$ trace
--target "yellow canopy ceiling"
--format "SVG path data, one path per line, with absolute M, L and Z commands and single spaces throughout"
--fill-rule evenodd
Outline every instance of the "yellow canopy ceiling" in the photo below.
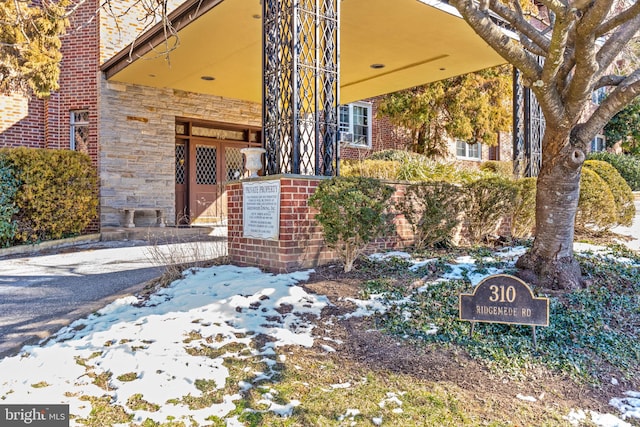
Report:
M 341 68 L 341 104 L 379 95 L 504 63 L 503 59 L 481 40 L 461 18 L 442 9 L 424 3 L 440 4 L 432 0 L 341 0 L 340 64 Z M 128 48 L 104 64 L 103 69 L 111 80 L 157 87 L 162 87 L 260 102 L 262 78 L 261 45 L 261 5 L 259 0 L 213 0 L 209 10 L 179 30 L 180 46 L 170 54 L 169 61 L 151 50 L 132 62 L 128 61 Z M 383 64 L 384 68 L 372 68 L 371 64 Z M 207 75 L 214 80 L 203 80 Z

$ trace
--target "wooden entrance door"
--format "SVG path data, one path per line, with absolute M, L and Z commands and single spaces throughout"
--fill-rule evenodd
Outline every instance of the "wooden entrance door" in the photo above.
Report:
M 240 179 L 245 175 L 243 157 L 239 149 L 246 147 L 260 146 L 261 137 L 260 128 L 211 122 L 193 121 L 186 119 L 178 119 L 176 123 L 175 169 L 176 173 L 175 187 L 176 203 L 176 225 L 200 225 L 217 223 L 226 218 L 227 206 L 225 188 L 226 182 Z
M 190 168 L 189 181 L 189 209 L 191 216 L 191 224 L 213 224 L 223 219 L 224 215 L 221 197 L 223 192 L 221 175 L 220 170 L 224 168 L 220 143 L 196 139 L 191 139 L 189 146 L 189 163 L 194 166 Z

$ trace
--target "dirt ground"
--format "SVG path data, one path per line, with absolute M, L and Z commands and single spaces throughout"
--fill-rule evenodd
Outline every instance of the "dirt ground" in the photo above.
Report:
M 357 298 L 360 285 L 365 280 L 356 273 L 344 274 L 339 267 L 321 267 L 315 271 L 307 282 L 301 285 L 309 292 L 326 295 L 333 305 L 326 308 L 322 318 L 333 316 L 332 337 L 345 342 L 327 356 L 335 359 L 336 363 L 354 370 L 377 370 L 409 375 L 414 378 L 430 382 L 453 384 L 465 390 L 477 399 L 477 404 L 481 405 L 491 399 L 491 406 L 507 413 L 515 409 L 520 402 L 514 397 L 518 394 L 537 397 L 541 408 L 548 405 L 564 408 L 580 408 L 605 413 L 616 413 L 608 403 L 611 398 L 624 396 L 626 390 L 639 390 L 640 383 L 636 377 L 635 383 L 624 382 L 614 385 L 609 382 L 605 383 L 599 388 L 585 384 L 580 384 L 566 376 L 540 368 L 531 368 L 524 379 L 512 379 L 492 372 L 480 362 L 472 359 L 462 350 L 457 351 L 416 344 L 375 330 L 367 320 L 358 318 L 340 319 L 338 315 L 353 311 L 354 304 L 344 300 L 347 296 Z

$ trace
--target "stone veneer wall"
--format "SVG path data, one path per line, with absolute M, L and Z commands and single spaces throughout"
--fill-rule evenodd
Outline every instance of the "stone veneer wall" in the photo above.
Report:
M 143 207 L 164 209 L 168 225 L 175 225 L 175 117 L 216 121 L 255 126 L 261 126 L 261 106 L 255 103 L 206 95 L 113 82 L 107 82 L 102 79 L 99 106 L 100 174 L 100 186 L 101 226 L 106 227 L 123 225 L 124 214 L 120 209 L 124 207 Z M 150 217 L 148 223 L 153 223 Z

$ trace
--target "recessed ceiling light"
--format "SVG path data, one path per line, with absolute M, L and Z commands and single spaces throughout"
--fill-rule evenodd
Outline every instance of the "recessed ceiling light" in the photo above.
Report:
M 261 17 L 261 15 L 259 14 L 255 14 L 251 16 L 255 19 L 260 19 Z
M 201 79 L 207 81 L 211 81 L 215 80 L 215 77 L 211 76 L 201 76 Z
M 447 69 L 443 67 L 442 67 L 438 69 L 441 71 L 445 71 Z
M 380 63 L 375 63 L 370 65 L 370 67 L 373 69 L 381 69 L 385 67 L 385 65 Z

